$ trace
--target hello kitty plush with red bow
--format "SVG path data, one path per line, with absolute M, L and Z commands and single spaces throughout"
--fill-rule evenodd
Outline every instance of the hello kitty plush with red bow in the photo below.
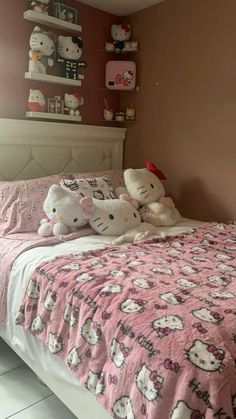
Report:
M 152 163 L 148 161 L 145 168 L 141 169 L 127 169 L 124 173 L 124 177 L 125 185 L 130 196 L 138 201 L 139 205 L 141 206 L 140 213 L 142 220 L 152 224 L 155 226 L 171 226 L 176 224 L 181 218 L 181 217 L 178 211 L 175 207 L 174 203 L 170 197 L 165 197 L 165 192 L 161 180 L 166 179 L 164 174 Z
M 115 51 L 120 51 L 124 49 L 125 45 L 125 41 L 129 41 L 131 38 L 131 26 L 132 25 L 123 23 L 124 24 L 113 24 L 111 27 L 111 35 L 113 42 L 115 46 Z

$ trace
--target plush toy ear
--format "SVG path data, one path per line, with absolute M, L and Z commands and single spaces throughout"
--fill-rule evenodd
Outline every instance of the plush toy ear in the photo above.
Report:
M 126 201 L 130 203 L 135 209 L 138 209 L 139 205 L 138 201 L 134 198 L 133 198 L 130 196 L 125 194 L 121 194 L 119 197 L 120 200 Z
M 146 161 L 145 164 L 145 168 L 154 174 L 161 180 L 166 180 L 166 177 L 163 172 L 156 167 L 151 161 Z
M 79 202 L 83 210 L 82 216 L 87 220 L 89 220 L 91 218 L 94 208 L 94 206 L 92 198 L 86 197 L 82 198 L 81 198 Z

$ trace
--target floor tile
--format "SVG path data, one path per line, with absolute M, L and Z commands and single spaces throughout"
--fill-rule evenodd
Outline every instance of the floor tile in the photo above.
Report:
M 0 414 L 0 419 L 4 419 L 9 416 L 35 403 L 52 394 L 51 390 L 47 387 L 41 384 L 34 373 L 25 365 L 24 365 L 10 372 L 0 376 L 0 399 L 1 403 Z
M 51 395 L 53 396 L 48 397 L 25 410 L 14 415 L 12 419 L 40 419 L 44 418 L 57 419 L 77 419 L 64 405 L 55 395 Z
M 23 363 L 23 362 L 9 346 L 0 338 L 0 376 L 8 371 L 12 370 L 17 367 L 24 364 Z

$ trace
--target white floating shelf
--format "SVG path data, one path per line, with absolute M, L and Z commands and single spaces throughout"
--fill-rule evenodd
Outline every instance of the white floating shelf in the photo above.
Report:
M 82 31 L 82 27 L 79 25 L 65 21 L 61 19 L 41 13 L 33 11 L 34 10 L 26 10 L 23 15 L 24 19 L 33 22 L 40 24 L 59 29 L 63 29 L 63 30 L 72 32 L 77 33 Z
M 46 119 L 57 120 L 70 121 L 77 122 L 81 122 L 82 120 L 81 116 L 74 116 L 65 114 L 61 114 L 42 112 L 33 112 L 29 111 L 31 112 L 26 112 L 26 117 L 29 118 Z
M 59 84 L 74 86 L 81 86 L 81 80 L 85 79 L 84 78 L 84 75 L 79 75 L 79 80 L 70 79 L 68 78 L 55 76 L 41 73 L 31 72 L 26 72 L 25 75 L 25 79 L 37 81 L 52 83 Z

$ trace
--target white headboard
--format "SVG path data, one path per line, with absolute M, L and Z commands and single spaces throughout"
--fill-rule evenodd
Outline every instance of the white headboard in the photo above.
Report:
M 123 142 L 125 138 L 126 129 L 121 128 L 81 125 L 20 120 L 4 119 L 0 119 L 0 180 L 26 179 L 39 177 L 64 172 L 78 172 L 93 171 L 122 168 L 123 156 Z

